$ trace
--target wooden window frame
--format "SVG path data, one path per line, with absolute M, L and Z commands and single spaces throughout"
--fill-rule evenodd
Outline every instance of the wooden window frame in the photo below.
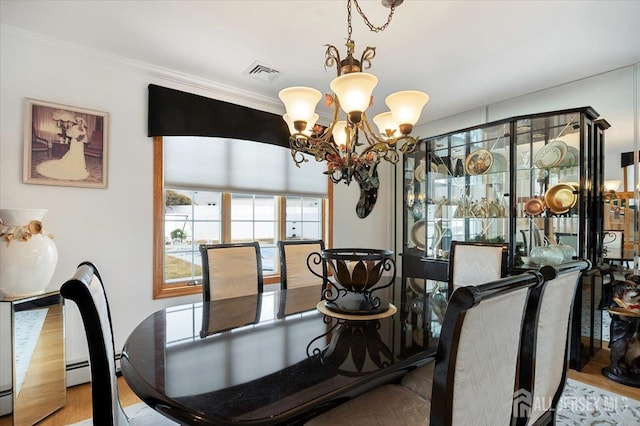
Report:
M 165 254 L 164 219 L 164 161 L 163 138 L 156 136 L 153 140 L 153 171 L 154 175 L 153 180 L 153 299 L 158 299 L 198 294 L 202 294 L 202 284 L 193 284 L 192 279 L 166 284 L 164 280 L 164 258 Z M 332 247 L 333 237 L 333 185 L 328 182 L 328 191 L 327 198 L 322 200 L 322 224 L 321 231 L 328 248 Z M 223 193 L 222 228 L 222 240 L 227 242 L 230 238 L 230 223 L 231 219 L 230 210 L 231 193 Z M 277 196 L 278 222 L 279 224 L 276 237 L 280 240 L 286 239 L 286 226 L 280 226 L 286 219 L 286 196 Z M 276 284 L 280 282 L 279 268 L 278 273 L 264 277 L 264 284 Z

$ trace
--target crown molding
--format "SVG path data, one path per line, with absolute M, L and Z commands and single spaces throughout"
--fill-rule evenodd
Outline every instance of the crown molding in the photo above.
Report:
M 53 48 L 67 50 L 129 67 L 135 71 L 152 78 L 158 83 L 166 82 L 179 85 L 183 87 L 170 87 L 179 90 L 185 90 L 184 86 L 194 88 L 201 96 L 209 96 L 216 99 L 276 114 L 281 114 L 285 111 L 281 102 L 277 99 L 259 95 L 249 91 L 167 68 L 110 53 L 83 45 L 28 31 L 4 24 L 0 24 L 0 42 L 5 39 L 26 44 L 40 48 Z

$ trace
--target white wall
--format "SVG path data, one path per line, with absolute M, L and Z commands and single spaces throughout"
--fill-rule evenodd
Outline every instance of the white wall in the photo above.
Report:
M 393 213 L 394 209 L 393 200 L 393 166 L 383 161 L 378 167 L 380 186 L 376 203 L 372 212 L 365 219 L 360 219 L 356 216 L 355 208 L 361 193 L 358 184 L 353 182 L 348 186 L 341 183 L 334 186 L 334 203 L 333 244 L 335 248 L 346 247 L 383 249 L 395 250 L 392 245 L 394 232 L 393 228 L 394 222 Z
M 46 230 L 54 234 L 59 253 L 59 262 L 49 289 L 56 289 L 73 274 L 78 263 L 85 260 L 94 261 L 101 271 L 111 303 L 115 342 L 118 352 L 134 326 L 151 313 L 166 306 L 199 301 L 200 295 L 153 301 L 152 296 L 152 202 L 153 156 L 151 138 L 147 137 L 147 85 L 151 83 L 272 112 L 283 113 L 275 100 L 260 99 L 246 93 L 143 64 L 136 63 L 3 26 L 0 35 L 0 208 L 49 208 L 43 222 Z M 24 101 L 26 97 L 110 112 L 108 189 L 93 189 L 26 184 L 22 183 Z M 389 220 L 389 195 L 393 189 L 382 176 L 384 182 L 375 211 L 365 221 L 356 220 L 355 207 L 359 194 L 357 183 L 335 191 L 335 246 L 351 246 L 389 248 L 391 239 Z M 88 360 L 83 328 L 76 307 L 68 303 L 66 321 L 66 356 L 68 363 Z M 389 170 L 381 167 L 380 173 L 388 176 Z

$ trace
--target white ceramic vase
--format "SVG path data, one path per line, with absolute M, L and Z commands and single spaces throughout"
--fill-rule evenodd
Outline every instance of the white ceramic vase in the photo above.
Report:
M 11 298 L 42 294 L 49 284 L 53 276 L 58 259 L 58 252 L 55 244 L 47 232 L 25 232 L 28 225 L 33 221 L 41 221 L 48 209 L 0 209 L 0 217 L 3 223 L 0 227 L 0 292 L 4 298 Z M 22 238 L 14 238 L 21 235 L 22 233 Z

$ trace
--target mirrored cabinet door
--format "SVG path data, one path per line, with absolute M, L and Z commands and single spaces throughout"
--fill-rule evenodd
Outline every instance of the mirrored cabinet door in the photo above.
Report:
M 63 298 L 56 292 L 31 297 L 11 299 L 0 299 L 0 377 L 0 420 L 1 424 L 26 425 L 33 425 L 64 405 L 66 401 L 66 382 L 64 342 Z

